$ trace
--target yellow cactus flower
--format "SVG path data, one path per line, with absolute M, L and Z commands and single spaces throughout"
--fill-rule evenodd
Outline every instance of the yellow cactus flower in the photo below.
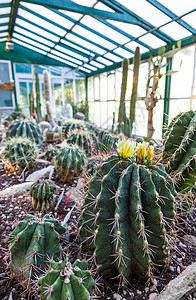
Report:
M 147 154 L 146 153 L 146 144 L 144 141 L 143 143 L 139 143 L 137 146 L 137 150 L 136 155 L 140 160 L 141 163 L 143 163 L 145 159 Z
M 130 157 L 133 156 L 133 155 L 136 151 L 136 142 L 132 141 L 133 140 L 128 140 L 124 139 L 124 140 L 118 142 L 117 146 L 117 150 L 119 154 L 121 157 L 121 158 L 125 159 Z
M 150 145 L 149 145 L 146 152 L 147 156 L 147 163 L 151 163 L 153 158 L 153 154 L 154 146 Z

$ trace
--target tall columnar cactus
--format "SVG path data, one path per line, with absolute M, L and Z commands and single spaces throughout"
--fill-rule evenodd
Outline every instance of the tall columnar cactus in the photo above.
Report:
M 88 189 L 83 207 L 83 211 L 80 221 L 80 234 L 83 250 L 89 254 L 94 254 L 98 269 L 105 280 L 119 275 L 129 282 L 133 273 L 143 280 L 147 279 L 152 273 L 153 264 L 164 264 L 169 253 L 167 232 L 171 231 L 174 218 L 174 195 L 176 194 L 173 183 L 162 166 L 152 164 L 153 150 L 153 146 L 149 146 L 147 150 L 145 144 L 139 144 L 136 148 L 136 143 L 132 141 L 126 140 L 118 143 L 118 155 L 114 155 L 109 158 L 101 165 L 92 179 Z M 133 154 L 137 149 L 137 159 L 133 163 Z
M 11 242 L 11 246 L 9 248 L 11 259 L 9 266 L 12 270 L 14 274 L 22 273 L 25 278 L 29 277 L 34 278 L 43 266 L 45 266 L 47 261 L 52 258 L 57 260 L 60 256 L 61 248 L 59 240 L 59 236 L 65 232 L 65 228 L 55 219 L 52 218 L 48 215 L 43 216 L 39 215 L 37 216 L 27 215 L 26 219 L 20 221 L 14 231 L 10 234 L 9 238 Z
M 85 260 L 81 261 L 77 259 L 72 265 L 69 260 L 69 256 L 67 254 L 65 261 L 55 262 L 53 259 L 50 263 L 50 267 L 48 271 L 47 271 L 45 275 L 39 278 L 39 290 L 41 293 L 41 298 L 43 299 L 50 300 L 54 299 L 56 300 L 60 299 L 81 300 L 86 300 L 90 299 L 90 295 L 88 291 L 95 283 L 90 272 L 91 271 L 86 270 L 87 264 Z
M 63 141 L 67 137 L 69 133 L 76 129 L 81 129 L 85 130 L 86 128 L 85 129 L 85 124 L 80 121 L 75 120 L 73 121 L 69 121 L 63 124 L 61 128 L 61 136 Z
M 39 126 L 31 121 L 19 120 L 15 120 L 17 121 L 13 121 L 9 127 L 6 134 L 7 138 L 15 137 L 19 137 L 30 138 L 30 139 L 38 144 L 41 144 L 43 140 L 43 134 Z
M 35 143 L 30 140 L 31 139 L 21 137 L 15 138 L 13 137 L 7 141 L 6 146 L 2 154 L 2 159 L 5 165 L 5 166 L 8 170 L 17 172 L 23 170 L 25 167 L 28 168 L 32 166 L 36 163 L 36 161 L 38 154 L 38 149 Z
M 135 110 L 137 95 L 138 80 L 139 76 L 140 58 L 140 48 L 138 47 L 136 47 L 134 55 L 133 64 L 133 76 L 132 91 L 130 103 L 130 118 L 129 116 L 130 122 L 130 130 L 132 133 L 133 123 L 135 120 Z
M 195 187 L 196 177 L 196 116 L 196 112 L 192 111 L 187 112 L 178 114 L 171 122 L 166 132 L 164 140 L 164 147 L 163 156 L 167 162 L 167 166 L 168 172 L 173 172 L 176 177 L 177 181 L 177 190 L 182 192 L 186 192 L 190 190 Z
M 120 103 L 119 107 L 118 122 L 118 131 L 120 132 L 121 127 L 122 125 L 125 107 L 125 98 L 127 85 L 128 71 L 129 59 L 124 58 L 122 64 L 122 79 L 121 88 Z
M 48 181 L 39 182 L 39 181 L 33 184 L 30 189 L 30 194 L 33 198 L 32 201 L 33 209 L 40 211 L 49 210 L 47 209 L 51 208 L 54 203 L 54 200 L 55 186 L 51 181 L 47 180 Z
M 59 150 L 54 160 L 57 174 L 57 177 L 63 182 L 68 182 L 72 180 L 73 178 L 81 173 L 82 169 L 85 164 L 85 154 L 84 152 L 79 146 L 75 145 L 66 145 L 66 147 L 62 149 Z
M 36 90 L 36 107 L 37 121 L 38 123 L 42 121 L 41 107 L 40 92 L 39 81 L 39 77 L 37 72 L 35 72 L 36 86 L 35 84 Z
M 44 92 L 46 104 L 46 108 L 48 119 L 52 127 L 54 127 L 56 124 L 53 117 L 52 112 L 51 105 L 52 107 L 51 90 L 50 73 L 46 70 L 43 71 L 44 88 Z

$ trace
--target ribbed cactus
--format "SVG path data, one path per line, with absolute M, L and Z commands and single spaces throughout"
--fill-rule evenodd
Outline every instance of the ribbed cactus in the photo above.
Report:
M 37 121 L 38 123 L 42 121 L 41 107 L 40 92 L 39 80 L 39 76 L 37 72 L 35 72 L 35 76 L 36 82 L 35 86 L 36 90 L 36 107 Z
M 147 279 L 151 275 L 153 264 L 163 264 L 169 253 L 168 244 L 167 231 L 170 231 L 173 224 L 174 214 L 174 195 L 176 194 L 173 183 L 162 166 L 151 165 L 153 153 L 152 146 L 146 150 L 145 144 L 140 144 L 136 150 L 136 143 L 131 141 L 123 141 L 118 144 L 118 155 L 114 155 L 107 159 L 99 168 L 90 183 L 83 206 L 83 211 L 80 221 L 80 235 L 83 251 L 89 254 L 94 254 L 98 269 L 105 280 L 120 275 L 125 280 L 130 281 L 133 273 L 143 280 Z M 131 158 L 137 149 L 137 158 L 134 163 Z
M 79 300 L 90 300 L 90 295 L 88 291 L 95 283 L 90 272 L 91 271 L 86 270 L 87 264 L 85 260 L 81 261 L 77 259 L 72 265 L 69 260 L 69 256 L 67 255 L 65 260 L 63 263 L 62 261 L 56 262 L 54 260 L 50 261 L 50 265 L 49 269 L 44 276 L 39 278 L 39 290 L 41 293 L 41 299 L 51 300 L 53 299 L 58 300 L 62 299 Z
M 30 139 L 38 144 L 41 144 L 43 140 L 43 134 L 39 126 L 38 125 L 33 123 L 32 121 L 17 120 L 13 122 L 12 122 L 8 129 L 6 134 L 7 138 L 15 137 L 19 137 L 30 138 Z
M 168 172 L 172 172 L 176 176 L 177 182 L 177 190 L 182 192 L 186 192 L 190 190 L 195 187 L 196 177 L 196 116 L 196 112 L 192 111 L 187 112 L 178 114 L 171 122 L 169 126 L 165 135 L 163 157 L 167 162 L 167 166 Z
M 54 147 L 50 144 L 46 150 L 44 155 L 45 157 L 48 161 L 52 161 L 53 158 L 57 155 L 58 149 Z
M 33 198 L 32 201 L 33 209 L 40 211 L 42 211 L 47 210 L 53 206 L 54 202 L 55 185 L 50 181 L 48 179 L 47 181 L 39 182 L 39 181 L 33 184 L 30 189 L 30 194 Z
M 61 226 L 61 225 L 57 220 L 52 218 L 48 215 L 43 216 L 39 215 L 37 216 L 27 215 L 26 219 L 20 221 L 14 231 L 10 234 L 9 238 L 11 242 L 11 246 L 9 248 L 11 259 L 9 266 L 12 270 L 13 273 L 22 273 L 25 278 L 29 277 L 34 278 L 43 266 L 45 266 L 47 261 L 52 258 L 54 259 L 58 259 L 61 251 L 61 247 L 59 241 L 59 236 L 65 232 L 65 228 Z
M 7 141 L 6 146 L 2 154 L 2 159 L 5 165 L 5 166 L 8 170 L 17 172 L 23 170 L 25 167 L 28 168 L 32 166 L 36 163 L 36 161 L 38 154 L 38 149 L 35 143 L 30 140 L 31 139 L 21 137 L 15 138 L 13 137 Z
M 75 129 L 68 134 L 67 139 L 67 143 L 70 144 L 75 144 L 77 145 L 85 151 L 87 157 L 89 157 L 94 153 L 97 151 L 98 146 L 98 142 L 96 136 L 92 133 L 88 133 L 88 131 L 79 129 Z
M 119 129 L 123 121 L 123 108 L 125 103 L 125 99 L 127 84 L 128 73 L 129 59 L 124 58 L 122 64 L 122 77 L 121 90 L 120 101 L 119 110 L 118 119 Z
M 61 128 L 61 135 L 63 141 L 67 137 L 69 133 L 76 129 L 81 129 L 85 130 L 85 124 L 80 121 L 75 120 L 73 121 L 69 121 L 63 124 Z
M 116 145 L 118 141 L 118 138 L 113 136 L 110 134 L 107 134 L 103 135 L 103 136 L 101 140 L 102 150 L 108 152 L 116 149 Z
M 103 161 L 103 159 L 101 158 L 94 157 L 89 159 L 88 158 L 87 169 L 89 175 L 93 175 L 95 172 L 99 164 L 100 165 Z
M 53 117 L 52 110 L 51 105 L 52 107 L 51 90 L 51 82 L 50 73 L 46 70 L 43 71 L 44 88 L 44 94 L 46 103 L 46 107 L 47 115 L 49 121 L 52 127 L 54 127 L 56 124 Z
M 54 160 L 56 169 L 57 177 L 63 182 L 68 182 L 70 181 L 81 172 L 85 164 L 85 154 L 84 152 L 79 146 L 75 145 L 66 145 L 66 147 L 62 149 L 59 150 Z

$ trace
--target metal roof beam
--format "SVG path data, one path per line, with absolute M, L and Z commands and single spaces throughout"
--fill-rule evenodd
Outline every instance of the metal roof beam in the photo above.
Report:
M 177 15 L 175 14 L 163 5 L 157 1 L 155 0 L 147 0 L 147 2 L 148 2 L 154 6 L 169 17 L 173 19 L 177 18 Z M 195 29 L 187 23 L 181 19 L 175 21 L 182 26 L 193 34 L 196 34 L 196 29 Z
M 12 0 L 11 9 L 9 24 L 8 33 L 8 39 L 11 39 L 12 38 L 12 34 L 13 34 L 15 24 L 17 16 L 18 10 L 20 3 L 19 4 L 20 0 Z
M 10 14 L 1 14 L 0 16 L 0 20 L 2 18 L 4 18 L 10 17 Z
M 55 9 L 67 10 L 70 11 L 87 15 L 89 15 L 105 19 L 109 19 L 119 21 L 135 24 L 140 24 L 140 21 L 138 20 L 134 17 L 130 15 L 125 12 L 121 13 L 117 12 L 110 12 L 90 7 L 77 4 L 69 0 L 57 0 L 59 1 L 51 0 L 22 0 L 25 2 L 41 5 Z

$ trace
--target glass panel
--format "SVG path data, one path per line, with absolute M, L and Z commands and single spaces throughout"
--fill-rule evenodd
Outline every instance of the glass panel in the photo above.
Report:
M 108 60 L 103 58 L 104 57 L 98 57 L 96 60 L 100 62 L 105 64 L 106 65 L 110 65 L 114 63 L 109 61 Z
M 169 9 L 174 13 L 179 16 L 193 9 L 195 9 L 195 0 L 185 0 L 187 1 L 181 0 L 174 0 L 170 1 L 166 0 L 160 0 L 158 1 Z
M 87 54 L 90 54 L 90 52 L 78 46 L 74 45 L 74 44 L 69 42 L 69 41 L 62 39 L 61 40 L 62 43 L 67 45 L 73 48 L 78 50 Z
M 3 37 L 8 35 L 8 32 L 2 32 L 4 33 L 0 33 L 0 37 Z
M 141 45 L 134 41 L 129 42 L 131 43 L 126 44 L 126 47 L 132 50 L 132 51 L 136 51 L 135 50 L 138 45 L 140 48 L 140 53 L 144 53 L 148 51 L 148 48 L 145 47 Z
M 94 100 L 100 100 L 100 81 L 99 76 L 95 76 L 94 79 Z
M 69 102 L 73 103 L 73 81 L 74 80 L 70 79 L 66 81 L 64 85 L 65 99 L 66 104 L 67 102 L 71 103 Z
M 25 30 L 21 28 L 16 25 L 14 29 L 14 31 L 27 36 L 28 37 L 36 40 L 51 47 L 53 47 L 55 44 L 50 41 L 47 40 L 38 36 L 37 35 Z
M 76 98 L 78 103 L 83 103 L 81 102 L 85 103 L 85 83 L 84 79 L 79 79 L 81 80 L 77 80 L 75 81 L 76 87 Z
M 72 18 L 77 21 L 84 15 L 77 13 L 69 11 L 61 10 L 58 11 Z
M 147 32 L 147 31 L 139 26 L 131 24 L 120 22 L 112 20 L 108 20 L 108 22 L 109 22 L 113 25 L 129 34 L 134 37 L 137 37 Z
M 95 66 L 99 68 L 104 68 L 105 66 L 95 61 L 90 61 L 90 64 Z
M 19 18 L 16 19 L 16 24 L 18 24 L 25 28 L 26 28 L 45 37 L 54 41 L 54 42 L 58 42 L 59 41 L 59 37 L 56 36 L 42 29 L 38 28 L 38 27 L 28 23 L 29 22 L 24 21 Z
M 102 4 L 104 3 L 98 2 L 94 7 L 97 9 L 101 9 L 102 10 L 111 12 L 115 12 L 115 11 L 106 5 Z
M 21 40 L 24 42 L 29 43 L 29 44 L 34 46 L 38 48 L 40 48 L 46 51 L 49 51 L 50 49 L 49 47 L 45 46 L 34 41 L 23 36 L 19 34 L 14 32 L 13 35 L 13 37 Z
M 25 64 L 21 64 L 15 63 L 15 68 L 17 73 L 31 73 L 31 65 Z
M 106 53 L 104 52 L 106 51 L 102 49 L 97 46 L 94 45 L 89 42 L 86 41 L 81 38 L 78 37 L 70 33 L 69 32 L 66 36 L 66 38 L 69 38 L 67 39 L 72 40 L 80 45 L 86 47 L 84 48 L 88 48 L 88 49 L 96 52 L 100 54 Z
M 108 73 L 108 78 L 107 83 L 108 83 L 107 87 L 108 95 L 107 99 L 110 100 L 114 100 L 115 98 L 115 76 L 114 71 L 112 71 Z
M 90 68 L 88 69 L 95 71 L 98 69 L 96 68 L 95 67 L 88 64 L 87 64 L 82 65 L 86 68 Z
M 135 123 L 133 127 L 133 133 L 139 136 L 147 136 L 147 129 L 148 113 L 146 109 L 145 102 L 141 100 L 137 100 L 136 103 L 135 119 Z
M 76 67 L 77 67 L 77 65 L 66 60 L 57 56 L 50 53 L 46 55 L 54 59 L 62 62 L 71 66 Z
M 89 73 L 91 73 L 91 71 L 90 70 L 83 67 L 79 67 L 78 66 L 79 70 Z
M 189 111 L 190 109 L 190 99 L 185 98 L 183 99 L 176 99 L 174 100 L 170 99 L 169 106 L 169 122 L 178 114 L 181 112 Z
M 12 91 L 10 90 L 1 90 L 0 95 L 0 107 L 11 107 L 13 106 L 12 99 Z M 8 63 L 6 63 L 0 62 L 0 82 L 10 82 L 9 66 Z
M 133 70 L 132 72 L 133 65 L 130 65 L 129 67 L 128 74 L 127 85 L 126 96 L 126 100 L 128 100 L 130 100 L 131 96 L 132 88 Z M 128 116 L 129 114 L 129 106 L 128 104 L 127 115 Z M 128 101 L 129 105 L 131 103 Z M 121 80 L 122 82 L 122 79 Z
M 84 16 L 86 17 L 82 18 L 81 23 L 87 25 L 85 26 L 90 26 L 90 28 L 91 28 L 111 39 L 119 43 L 119 44 L 123 44 L 129 41 L 129 39 L 125 36 L 104 24 L 98 21 L 92 17 L 88 16 Z
M 4 26 L 0 26 L 0 31 L 4 31 L 8 29 L 8 25 Z
M 70 50 L 58 45 L 56 45 L 55 48 L 56 49 L 63 52 L 64 53 L 72 56 L 81 60 L 83 60 L 83 56 L 76 53 L 72 51 L 70 51 Z
M 51 85 L 53 85 L 53 98 L 55 102 L 55 107 L 56 115 L 60 115 L 62 111 L 62 88 L 60 83 L 55 83 L 55 82 Z
M 29 101 L 29 96 L 27 90 L 27 82 L 19 82 L 19 86 L 20 98 L 20 106 L 25 107 L 26 105 L 27 107 L 29 102 L 28 99 Z
M 11 10 L 11 5 L 10 7 L 0 8 L 0 15 L 7 14 L 9 14 Z
M 171 20 L 171 19 L 159 10 L 145 0 L 140 0 L 134 1 L 134 6 L 132 2 L 133 1 L 122 0 L 118 0 L 118 2 L 125 6 L 131 11 L 135 13 L 142 18 L 157 27 Z
M 88 78 L 88 86 L 87 84 L 88 88 L 88 101 L 94 101 L 94 86 L 93 81 L 94 83 L 93 77 L 89 77 L 91 78 Z
M 130 58 L 134 55 L 132 53 L 125 50 L 121 48 L 118 48 L 113 51 L 113 52 L 118 54 L 126 58 Z
M 98 36 L 98 35 L 93 33 L 90 31 L 85 29 L 78 25 L 77 25 L 71 30 L 74 32 L 78 33 L 80 35 L 84 36 L 84 37 L 89 39 L 106 48 L 111 50 L 116 47 L 115 46 L 115 45 L 107 41 L 103 38 Z M 91 27 L 91 24 L 90 25 Z
M 122 60 L 122 58 L 120 58 L 111 53 L 108 53 L 103 56 L 107 58 L 108 58 L 114 61 L 114 62 L 118 62 Z
M 77 3 L 77 4 L 86 6 L 91 7 L 96 3 L 96 0 L 73 0 L 73 2 Z
M 162 31 L 170 36 L 174 39 L 177 40 L 191 35 L 191 32 L 187 30 L 177 23 L 175 22 L 173 22 L 169 24 L 162 27 L 161 26 L 161 31 Z
M 3 23 L 8 23 L 9 22 L 9 18 L 7 17 L 3 18 L 0 18 L 0 24 Z
M 191 96 L 191 89 L 193 77 L 194 54 L 194 46 L 192 46 L 182 50 L 175 54 L 174 58 L 173 59 L 172 69 L 178 71 L 178 72 L 172 75 L 171 82 L 171 88 L 170 97 L 173 98 L 182 98 L 182 97 L 186 98 Z
M 183 17 L 182 20 L 183 20 L 189 24 L 194 28 L 196 28 L 196 11 L 192 13 L 187 15 L 188 16 Z
M 100 76 L 100 100 L 103 101 L 107 101 L 107 73 L 105 72 L 106 73 L 102 73 Z
M 7 38 L 0 38 L 0 42 L 3 42 L 7 40 Z
M 48 22 L 36 16 L 32 13 L 32 14 L 20 8 L 19 7 L 18 14 L 18 15 L 23 17 L 28 20 L 42 27 L 50 29 L 50 31 L 52 31 L 56 34 L 60 36 L 64 36 L 66 32 L 66 31 Z
M 116 100 L 120 100 L 121 89 L 122 75 L 122 68 L 118 68 L 117 70 L 116 68 L 116 72 L 115 81 L 116 79 L 115 88 L 116 89 L 115 92 L 116 92 L 115 95 L 116 93 L 115 98 Z
M 138 39 L 141 41 L 145 43 L 151 47 L 153 48 L 157 48 L 162 46 L 165 45 L 165 42 L 162 40 L 158 38 L 152 34 L 150 34 L 150 33 Z
M 148 75 L 149 70 L 148 67 L 148 62 L 145 62 L 140 65 L 139 73 L 138 88 L 138 97 L 145 97 L 146 93 L 146 87 Z
M 1 0 L 1 3 L 11 3 L 12 0 Z
M 82 62 L 78 60 L 64 54 L 60 52 L 55 50 L 51 50 L 51 53 L 61 57 L 67 60 L 69 60 L 74 63 L 77 64 L 82 64 Z
M 19 40 L 18 40 L 15 38 L 13 38 L 12 41 L 23 46 L 32 50 L 40 53 L 44 55 L 46 54 L 46 52 L 39 49 L 28 44 L 24 43 Z

